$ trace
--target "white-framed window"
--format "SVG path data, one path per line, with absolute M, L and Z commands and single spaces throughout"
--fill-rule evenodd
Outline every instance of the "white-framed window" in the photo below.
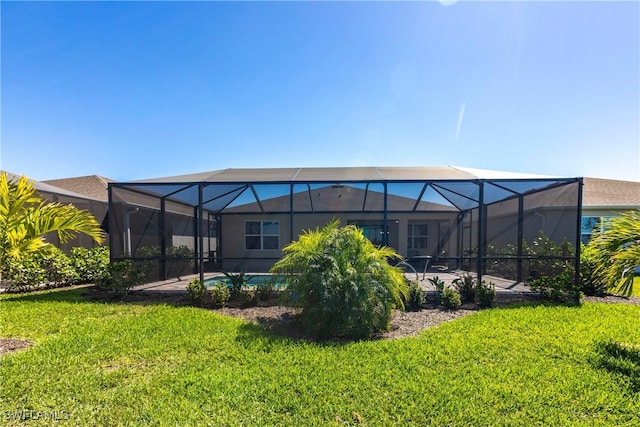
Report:
M 611 217 L 607 216 L 583 216 L 581 219 L 581 240 L 583 244 L 588 244 L 594 234 L 601 232 L 605 228 L 607 223 Z
M 279 221 L 258 220 L 260 221 L 245 221 L 245 250 L 279 250 Z
M 428 225 L 425 223 L 408 223 L 408 249 L 428 249 Z

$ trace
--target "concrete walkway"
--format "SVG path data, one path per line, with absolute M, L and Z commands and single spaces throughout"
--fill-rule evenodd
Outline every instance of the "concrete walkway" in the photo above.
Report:
M 194 278 L 199 278 L 197 274 L 177 278 L 144 284 L 133 288 L 133 290 L 140 291 L 167 293 L 184 293 L 189 282 Z M 408 280 L 414 280 L 418 279 L 418 283 L 422 289 L 428 292 L 435 292 L 435 288 L 428 279 L 438 276 L 446 285 L 451 286 L 454 280 L 468 273 L 464 271 L 456 271 L 431 269 L 423 276 L 422 271 L 417 276 L 412 273 L 406 273 Z M 484 275 L 483 279 L 486 283 L 493 282 L 495 285 L 497 295 L 508 295 L 515 296 L 530 295 L 533 293 L 525 284 L 512 281 L 497 277 Z M 219 277 L 224 277 L 223 273 L 205 273 L 205 279 Z M 263 273 L 246 273 L 246 276 L 258 275 Z M 470 274 L 475 277 L 474 273 Z

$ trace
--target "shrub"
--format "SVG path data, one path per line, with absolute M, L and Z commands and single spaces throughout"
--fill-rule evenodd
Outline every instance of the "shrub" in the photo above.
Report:
M 223 307 L 227 304 L 230 298 L 230 290 L 225 284 L 221 283 L 216 283 L 210 290 L 210 296 L 213 306 L 218 308 Z
M 410 310 L 416 311 L 420 309 L 421 305 L 425 302 L 425 295 L 420 287 L 416 281 L 412 281 L 409 286 L 407 304 Z
M 240 306 L 245 308 L 247 307 L 251 307 L 257 305 L 258 299 L 256 292 L 252 290 L 241 290 L 238 299 L 240 303 Z
M 476 282 L 475 278 L 471 275 L 467 273 L 461 277 L 453 280 L 453 283 L 459 293 L 462 302 L 474 302 L 475 300 Z
M 127 295 L 131 288 L 140 284 L 144 283 L 146 276 L 146 268 L 143 266 L 134 266 L 132 260 L 124 260 L 110 264 L 107 270 L 107 275 L 98 281 L 97 286 L 115 293 L 123 295 Z
M 110 255 L 109 248 L 105 246 L 90 248 L 76 247 L 71 250 L 71 263 L 77 274 L 77 283 L 83 284 L 90 283 L 96 283 L 103 279 L 107 276 L 110 262 Z
M 257 301 L 264 301 L 274 297 L 278 294 L 273 283 L 266 282 L 268 283 L 262 283 L 257 285 L 255 289 L 255 295 Z
M 245 278 L 245 274 L 243 271 L 236 274 L 223 271 L 223 274 L 229 279 L 231 283 L 230 292 L 230 297 L 233 301 L 240 298 L 243 287 L 246 283 Z
M 27 292 L 35 288 L 46 281 L 47 277 L 47 273 L 40 263 L 41 254 L 37 253 L 32 253 L 24 256 L 21 261 L 10 259 L 8 265 L 7 272 L 5 276 L 6 281 L 6 289 L 10 292 Z
M 446 286 L 444 289 L 441 296 L 441 304 L 447 309 L 455 310 L 460 307 L 461 303 L 461 299 L 460 294 L 456 290 L 451 287 Z
M 287 292 L 293 305 L 301 308 L 301 318 L 306 332 L 319 337 L 340 337 L 361 338 L 368 337 L 376 332 L 389 329 L 393 307 L 404 308 L 403 299 L 407 297 L 408 289 L 403 275 L 399 269 L 390 265 L 389 259 L 401 259 L 400 255 L 390 248 L 374 246 L 354 224 L 341 228 L 338 221 L 333 221 L 321 229 L 309 230 L 283 249 L 285 256 L 272 267 L 271 272 L 285 277 L 288 284 Z
M 194 278 L 188 283 L 187 288 L 187 292 L 191 301 L 195 304 L 199 305 L 203 305 L 206 301 L 207 293 L 207 288 L 200 279 Z
M 37 252 L 27 254 L 19 261 L 11 259 L 8 264 L 8 270 L 6 276 L 8 283 L 7 290 L 11 292 L 26 292 L 36 288 L 41 285 L 52 287 L 76 283 L 78 275 L 72 265 L 70 258 L 66 255 L 57 247 L 51 246 L 44 250 Z
M 435 276 L 431 278 L 428 278 L 429 282 L 434 286 L 436 291 L 435 296 L 435 303 L 440 304 L 443 291 L 444 291 L 445 285 L 444 281 L 438 278 L 440 277 L 436 276 Z
M 487 308 L 492 307 L 496 296 L 495 285 L 492 281 L 487 284 L 485 281 L 483 281 L 477 285 L 476 290 L 476 296 L 477 302 L 480 307 Z
M 51 286 L 64 286 L 62 285 L 77 283 L 79 276 L 74 267 L 70 258 L 57 247 L 52 247 L 51 249 L 45 252 L 40 255 L 40 264 L 46 275 L 45 281 Z
M 579 289 L 583 294 L 591 296 L 604 296 L 606 293 L 606 286 L 603 285 L 601 281 L 597 280 L 596 271 L 598 263 L 595 246 L 591 245 L 581 245 L 580 264 L 580 282 Z
M 565 271 L 553 277 L 545 276 L 541 276 L 531 281 L 530 286 L 531 290 L 540 294 L 542 298 L 551 301 L 564 303 L 571 302 L 578 302 L 580 297 L 580 290 L 575 286 L 574 281 L 569 272 Z

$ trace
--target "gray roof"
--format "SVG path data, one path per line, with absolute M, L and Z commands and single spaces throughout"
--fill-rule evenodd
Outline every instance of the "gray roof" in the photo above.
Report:
M 43 193 L 56 194 L 76 198 L 88 200 L 100 200 L 90 196 L 59 187 L 45 182 L 32 180 L 29 178 L 33 183 L 33 186 L 38 192 Z M 20 179 L 20 175 L 15 174 L 7 171 L 0 171 L 7 173 L 7 176 L 10 181 L 16 181 Z
M 42 182 L 54 186 L 85 195 L 97 200 L 108 202 L 108 183 L 114 182 L 114 180 L 96 175 L 87 176 L 48 180 Z
M 593 208 L 600 207 L 608 207 L 627 208 L 631 209 L 640 208 L 640 182 L 593 178 L 583 178 L 583 207 L 589 207 Z

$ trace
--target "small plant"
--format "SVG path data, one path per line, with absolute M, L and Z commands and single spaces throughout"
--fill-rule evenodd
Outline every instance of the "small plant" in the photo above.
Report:
M 429 282 L 434 286 L 436 291 L 435 298 L 435 302 L 438 304 L 442 303 L 441 302 L 442 294 L 444 290 L 445 286 L 445 284 L 443 280 L 439 279 L 439 276 L 434 276 L 436 277 L 428 278 Z
M 230 298 L 231 294 L 229 288 L 225 284 L 221 283 L 217 283 L 210 289 L 210 295 L 211 301 L 214 307 L 219 308 L 224 307 L 228 302 Z
M 228 278 L 231 283 L 230 290 L 230 297 L 233 301 L 240 298 L 243 287 L 246 283 L 245 278 L 245 273 L 242 271 L 236 274 L 223 271 L 223 274 Z
M 194 278 L 189 282 L 187 286 L 187 290 L 189 297 L 193 303 L 198 305 L 202 305 L 206 302 L 207 292 L 207 288 L 200 279 Z
M 245 308 L 248 307 L 252 307 L 256 305 L 257 305 L 258 299 L 257 294 L 255 291 L 251 290 L 242 290 L 239 295 L 239 298 L 240 306 Z
M 458 291 L 462 302 L 474 302 L 475 298 L 476 284 L 475 285 L 476 280 L 471 274 L 466 274 L 461 277 L 453 280 L 454 285 Z
M 492 307 L 496 296 L 495 285 L 492 281 L 487 284 L 484 280 L 476 286 L 476 296 L 477 302 L 479 306 L 484 308 L 488 308 Z
M 407 305 L 410 310 L 414 311 L 418 311 L 425 300 L 425 295 L 424 293 L 416 281 L 411 281 L 409 287 Z
M 264 301 L 272 298 L 276 296 L 277 292 L 275 287 L 273 283 L 268 282 L 262 283 L 257 285 L 255 289 L 255 294 L 257 301 Z
M 98 281 L 97 285 L 99 287 L 121 295 L 127 295 L 131 288 L 140 284 L 144 283 L 146 276 L 146 268 L 143 266 L 134 266 L 132 260 L 122 260 L 124 261 L 114 262 L 109 266 L 107 276 Z
M 442 293 L 441 298 L 441 304 L 447 309 L 455 310 L 459 308 L 461 304 L 461 299 L 460 295 L 458 291 L 451 287 L 445 287 Z

